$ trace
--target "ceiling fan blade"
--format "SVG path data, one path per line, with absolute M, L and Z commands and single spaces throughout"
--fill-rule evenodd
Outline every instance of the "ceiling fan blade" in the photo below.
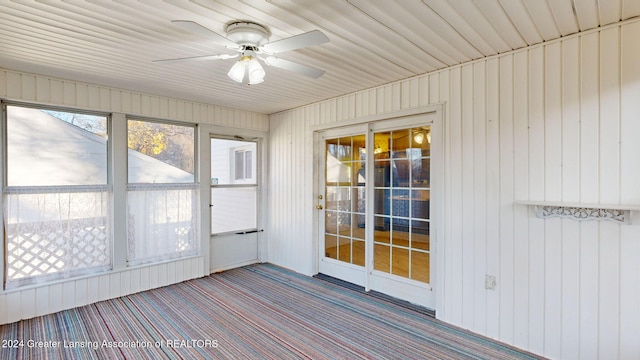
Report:
M 222 45 L 228 48 L 233 49 L 239 49 L 240 47 L 238 44 L 215 32 L 195 22 L 186 20 L 172 20 L 172 24 L 173 23 L 188 31 L 210 39 L 217 44 Z
M 190 61 L 216 60 L 221 59 L 229 59 L 234 58 L 240 56 L 237 54 L 220 54 L 216 55 L 210 55 L 198 56 L 179 58 L 169 59 L 153 60 L 153 62 L 158 63 L 172 63 Z
M 272 66 L 286 70 L 298 73 L 312 78 L 318 78 L 322 76 L 326 71 L 312 67 L 287 60 L 283 59 L 277 58 L 271 56 L 264 59 L 266 64 Z
M 261 47 L 265 52 L 274 54 L 299 49 L 305 47 L 317 45 L 329 42 L 329 38 L 319 30 L 316 30 L 275 41 L 264 45 Z

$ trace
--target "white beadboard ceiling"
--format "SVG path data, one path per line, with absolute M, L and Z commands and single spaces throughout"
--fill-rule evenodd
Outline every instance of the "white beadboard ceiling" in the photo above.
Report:
M 33 73 L 270 114 L 477 59 L 547 41 L 578 32 L 613 23 L 640 15 L 640 0 L 322 0 L 86 0 L 0 0 L 0 67 Z M 244 87 L 225 76 L 236 59 L 153 64 L 152 60 L 224 53 L 230 51 L 205 38 L 172 24 L 170 20 L 192 20 L 224 36 L 226 24 L 240 20 L 260 23 L 269 29 L 272 41 L 317 29 L 329 36 L 330 43 L 278 54 L 279 57 L 326 70 L 326 74 L 317 80 L 271 67 L 266 67 L 265 83 Z

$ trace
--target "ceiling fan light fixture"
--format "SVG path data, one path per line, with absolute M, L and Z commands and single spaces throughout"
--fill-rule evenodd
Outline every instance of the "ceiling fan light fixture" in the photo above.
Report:
M 234 64 L 227 74 L 229 78 L 239 83 L 242 83 L 245 76 L 246 68 L 246 62 L 245 62 L 241 59 Z
M 427 143 L 431 144 L 431 134 L 430 130 L 423 128 L 422 128 L 415 132 L 415 133 L 413 138 L 414 142 L 420 145 L 423 144 L 424 140 L 426 139 Z
M 263 68 L 256 57 L 251 55 L 243 55 L 240 60 L 235 63 L 229 71 L 227 75 L 233 80 L 239 83 L 244 83 L 246 78 L 248 86 L 261 83 L 264 81 L 265 72 Z
M 414 135 L 414 141 L 418 144 L 422 144 L 424 140 L 425 135 L 421 132 L 419 132 Z
M 264 80 L 265 72 L 263 68 L 255 57 L 248 61 L 247 69 L 248 67 L 249 83 L 250 85 L 262 83 Z

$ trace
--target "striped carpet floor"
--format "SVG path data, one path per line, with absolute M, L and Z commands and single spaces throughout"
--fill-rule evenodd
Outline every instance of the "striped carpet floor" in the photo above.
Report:
M 0 338 L 7 347 L 0 348 L 0 358 L 6 359 L 242 359 L 536 359 L 532 355 L 442 323 L 423 313 L 322 280 L 300 275 L 272 265 L 262 264 L 231 270 L 211 276 L 6 325 L 0 327 Z

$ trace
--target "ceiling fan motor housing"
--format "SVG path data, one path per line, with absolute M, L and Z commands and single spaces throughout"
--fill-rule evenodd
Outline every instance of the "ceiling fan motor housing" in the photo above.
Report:
M 268 42 L 269 34 L 268 30 L 264 27 L 258 24 L 249 22 L 235 22 L 227 26 L 226 30 L 228 39 L 239 44 L 237 45 L 258 47 Z

